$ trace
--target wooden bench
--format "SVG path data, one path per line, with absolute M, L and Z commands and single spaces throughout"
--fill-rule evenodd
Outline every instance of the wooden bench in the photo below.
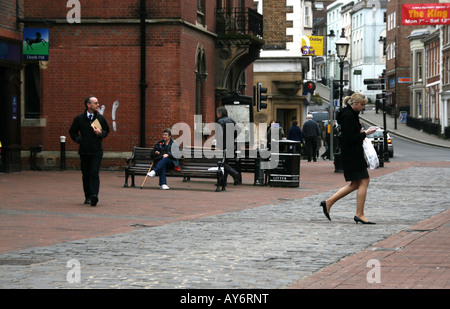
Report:
M 260 173 L 258 161 L 255 157 L 255 153 L 250 154 L 249 149 L 243 149 L 244 153 L 244 157 L 237 160 L 229 160 L 228 164 L 242 175 L 242 172 L 253 173 L 254 177 L 254 185 L 267 185 L 263 178 L 265 173 L 266 172 L 262 171 L 262 176 Z
M 216 192 L 221 191 L 220 186 L 222 186 L 222 190 L 225 190 L 225 181 L 222 181 L 223 175 L 220 168 L 221 166 L 220 160 L 216 158 L 207 158 L 203 156 L 200 158 L 195 158 L 192 150 L 190 158 L 184 157 L 179 159 L 181 171 L 171 170 L 166 170 L 166 177 L 183 177 L 183 181 L 189 181 L 191 177 L 194 178 L 208 178 L 217 180 L 216 187 Z M 153 148 L 147 148 L 134 146 L 131 158 L 126 158 L 125 177 L 125 182 L 124 187 L 129 187 L 128 182 L 129 177 L 131 177 L 131 187 L 135 187 L 135 175 L 146 175 L 153 161 L 151 155 Z M 215 166 L 216 170 L 209 170 Z

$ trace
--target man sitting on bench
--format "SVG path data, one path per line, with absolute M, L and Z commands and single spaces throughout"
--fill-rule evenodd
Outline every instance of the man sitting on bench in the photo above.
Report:
M 153 150 L 151 156 L 153 160 L 153 168 L 147 175 L 150 177 L 159 176 L 159 184 L 161 189 L 165 190 L 169 189 L 166 178 L 166 169 L 174 169 L 180 171 L 180 168 L 178 159 L 174 157 L 172 150 L 179 151 L 179 145 L 171 137 L 171 133 L 170 129 L 163 129 L 162 140 L 158 141 L 155 145 Z

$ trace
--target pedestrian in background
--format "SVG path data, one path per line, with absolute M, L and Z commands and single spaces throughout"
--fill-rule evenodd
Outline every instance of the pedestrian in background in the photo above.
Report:
M 85 111 L 74 118 L 73 122 L 69 130 L 69 133 L 72 140 L 79 144 L 79 153 L 81 165 L 83 188 L 85 199 L 84 204 L 89 204 L 92 206 L 96 206 L 98 202 L 98 198 L 100 183 L 99 173 L 103 154 L 103 140 L 109 133 L 109 127 L 107 121 L 98 111 L 99 106 L 98 99 L 93 96 L 89 96 L 84 100 L 85 107 Z
M 272 140 L 277 141 L 284 139 L 285 139 L 286 136 L 283 127 L 281 126 L 279 121 L 272 120 L 269 125 L 267 129 L 267 135 L 266 133 L 267 143 L 267 147 L 269 151 L 271 148 L 271 144 Z M 272 136 L 272 129 L 273 127 L 274 131 L 273 133 L 277 136 Z
M 311 162 L 311 158 L 315 162 L 317 161 L 318 145 L 318 140 L 320 136 L 320 129 L 316 121 L 313 120 L 312 114 L 307 114 L 306 121 L 303 125 L 302 131 L 305 142 L 308 162 Z
M 333 149 L 331 149 L 331 130 L 330 128 L 331 124 L 328 124 L 326 127 L 325 137 L 324 142 L 326 150 L 325 151 L 321 156 L 323 160 L 330 159 L 331 157 L 331 150 L 334 155 L 336 149 L 337 143 L 337 127 L 335 123 L 333 126 Z
M 364 224 L 375 224 L 372 222 L 368 221 L 364 214 L 364 207 L 370 178 L 367 169 L 367 163 L 364 156 L 364 152 L 362 144 L 367 135 L 371 134 L 377 130 L 372 127 L 366 130 L 363 129 L 359 120 L 359 113 L 364 109 L 368 99 L 362 93 L 355 93 L 350 96 L 345 97 L 344 102 L 347 105 L 337 114 L 337 120 L 341 127 L 341 154 L 345 180 L 351 182 L 347 186 L 343 187 L 328 199 L 319 203 L 326 217 L 331 220 L 329 215 L 331 207 L 339 200 L 357 189 L 357 198 L 356 213 L 353 220 L 357 223 L 360 222 Z
M 302 153 L 303 134 L 298 124 L 297 120 L 293 120 L 290 128 L 288 131 L 288 140 L 291 140 L 296 141 L 300 143 L 298 147 L 297 152 Z
M 290 128 L 288 132 L 288 139 L 291 140 L 302 142 L 303 141 L 303 137 L 302 132 L 298 124 L 297 120 L 293 120 L 292 122 L 292 126 Z

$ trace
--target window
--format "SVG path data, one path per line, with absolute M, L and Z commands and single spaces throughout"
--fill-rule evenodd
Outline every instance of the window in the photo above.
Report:
M 445 73 L 443 74 L 447 77 L 446 80 L 446 84 L 449 84 L 450 82 L 450 57 L 447 57 L 446 65 L 445 69 Z
M 28 63 L 25 68 L 24 73 L 25 77 L 24 88 L 25 113 L 25 118 L 40 118 L 40 72 L 39 63 Z
M 417 112 L 417 116 L 418 118 L 422 118 L 422 94 L 421 92 L 417 92 L 416 95 L 416 100 Z
M 391 42 L 393 43 L 389 44 L 388 49 L 388 60 L 390 60 L 394 58 L 395 58 L 395 51 L 396 45 L 395 47 L 395 42 Z
M 420 51 L 416 53 L 417 67 L 416 77 L 416 81 L 422 81 L 423 77 L 423 63 L 422 52 Z
M 195 73 L 196 81 L 196 100 L 195 115 L 202 115 L 204 111 L 203 104 L 204 106 L 204 84 L 208 75 L 207 73 L 206 58 L 206 52 L 204 46 L 197 46 L 196 65 Z
M 396 13 L 395 11 L 389 15 L 388 22 L 388 31 L 394 29 L 396 26 Z
M 204 25 L 205 23 L 205 0 L 197 0 L 197 22 L 200 24 Z
M 309 7 L 305 6 L 304 11 L 305 21 L 304 19 L 305 26 L 310 26 L 310 18 Z

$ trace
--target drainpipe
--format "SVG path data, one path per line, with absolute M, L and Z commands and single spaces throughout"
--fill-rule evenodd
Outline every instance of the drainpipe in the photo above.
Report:
M 140 0 L 140 22 L 141 44 L 141 66 L 140 81 L 139 85 L 140 89 L 140 147 L 146 147 L 146 88 L 149 86 L 146 82 L 146 0 Z

